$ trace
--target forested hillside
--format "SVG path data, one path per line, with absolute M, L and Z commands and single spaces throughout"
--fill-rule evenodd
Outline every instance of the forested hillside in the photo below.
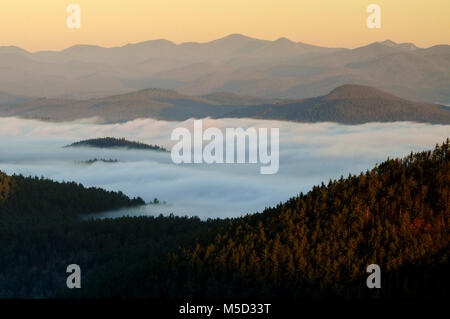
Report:
M 96 188 L 86 188 L 80 184 L 72 182 L 59 183 L 43 178 L 37 178 L 25 177 L 21 175 L 8 176 L 0 171 L 0 216 L 2 223 L 0 223 L 0 231 L 6 231 L 1 227 L 11 221 L 15 221 L 22 224 L 26 222 L 45 222 L 50 218 L 54 220 L 72 219 L 84 214 L 95 213 L 130 206 L 142 205 L 146 203 L 140 198 L 131 199 L 122 193 L 111 192 Z
M 129 141 L 124 138 L 105 137 L 103 138 L 98 138 L 79 141 L 66 146 L 67 147 L 84 147 L 107 148 L 122 148 L 131 149 L 146 150 L 167 151 L 166 149 L 157 145 L 149 145 L 141 142 Z
M 248 298 L 395 298 L 446 297 L 449 293 L 450 277 L 448 273 L 450 207 L 450 143 L 449 139 L 432 151 L 413 154 L 403 159 L 387 160 L 369 171 L 314 187 L 311 191 L 257 214 L 231 220 L 214 220 L 202 221 L 197 218 L 165 217 L 147 217 L 98 220 L 84 220 L 72 217 L 79 214 L 141 203 L 139 199 L 131 200 L 122 194 L 110 193 L 95 189 L 86 189 L 73 183 L 59 184 L 44 180 L 2 175 L 0 181 L 0 297 L 59 297 L 187 299 Z M 67 264 L 80 264 L 83 273 L 82 289 L 68 290 L 65 285 Z M 382 272 L 382 288 L 369 290 L 366 286 L 366 266 L 373 263 L 380 264 Z M 21 226 L 21 219 L 37 221 Z
M 449 284 L 448 263 L 449 256 L 450 188 L 450 150 L 448 141 L 433 151 L 413 154 L 403 159 L 388 160 L 368 172 L 323 184 L 280 205 L 266 210 L 262 213 L 233 221 L 207 245 L 198 245 L 195 249 L 185 251 L 182 256 L 172 256 L 176 266 L 183 261 L 186 268 L 181 273 L 192 273 L 191 293 L 196 296 L 252 296 L 257 295 L 292 298 L 324 295 L 350 297 L 370 295 L 365 283 L 367 265 L 374 263 L 380 265 L 384 273 L 382 289 L 370 293 L 388 297 L 445 295 L 444 291 Z

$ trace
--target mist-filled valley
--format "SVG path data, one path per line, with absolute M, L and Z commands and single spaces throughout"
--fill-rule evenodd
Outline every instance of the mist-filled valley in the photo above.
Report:
M 96 124 L 95 119 L 75 122 L 54 123 L 14 118 L 0 118 L 0 170 L 10 175 L 41 176 L 58 181 L 74 181 L 88 187 L 93 186 L 115 191 L 121 191 L 131 197 L 140 196 L 148 203 L 158 198 L 161 204 L 150 204 L 146 206 L 96 214 L 99 217 L 118 217 L 124 215 L 166 215 L 170 214 L 217 218 L 236 217 L 261 211 L 266 207 L 275 205 L 300 193 L 309 191 L 312 186 L 334 179 L 367 170 L 386 159 L 408 155 L 412 151 L 429 149 L 446 138 L 450 129 L 449 125 L 431 125 L 406 122 L 376 123 L 349 126 L 332 123 L 307 124 L 247 119 L 203 119 L 203 128 L 216 127 L 224 131 L 228 127 L 280 128 L 280 156 L 278 173 L 273 175 L 260 175 L 260 164 L 188 164 L 176 165 L 172 161 L 170 152 L 125 149 L 63 148 L 68 144 L 85 139 L 110 136 L 162 146 L 169 150 L 176 141 L 171 141 L 170 137 L 173 130 L 179 126 L 193 130 L 193 119 L 182 122 L 169 122 L 150 119 L 140 119 L 117 124 Z M 110 159 L 114 161 L 85 163 L 93 159 Z
M 7 1 L 2 1 L 1 20 L 4 26 L 0 46 L 0 302 L 16 313 L 22 309 L 38 311 L 42 305 L 84 315 L 98 304 L 101 314 L 123 310 L 127 317 L 140 306 L 154 318 L 295 318 L 307 313 L 346 311 L 345 315 L 380 311 L 388 315 L 397 306 L 402 318 L 424 306 L 428 314 L 446 305 L 450 295 L 450 35 L 450 1 L 382 1 L 378 3 L 322 1 L 140 1 Z

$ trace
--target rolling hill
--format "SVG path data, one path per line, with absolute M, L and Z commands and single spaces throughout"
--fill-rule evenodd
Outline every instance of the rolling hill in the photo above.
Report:
M 360 124 L 370 122 L 386 122 L 403 121 L 424 122 L 436 124 L 450 124 L 450 107 L 409 101 L 371 87 L 356 85 L 344 85 L 335 89 L 325 96 L 271 105 L 263 105 L 237 110 L 226 115 L 230 117 L 245 117 L 278 120 L 287 120 L 301 122 L 336 122 L 346 124 Z
M 334 89 L 327 95 L 307 99 L 295 100 L 270 100 L 253 97 L 244 97 L 230 93 L 217 93 L 201 96 L 191 96 L 179 93 L 173 90 L 161 89 L 149 89 L 103 98 L 84 100 L 50 99 L 39 99 L 13 105 L 0 105 L 0 116 L 16 116 L 26 118 L 35 118 L 54 121 L 67 121 L 95 117 L 104 122 L 121 122 L 141 118 L 152 118 L 161 120 L 182 121 L 191 118 L 203 118 L 207 117 L 218 118 L 250 118 L 304 122 L 334 122 L 346 124 L 358 124 L 370 122 L 382 122 L 409 121 L 439 124 L 450 124 L 450 107 L 428 103 L 412 102 L 371 87 L 358 85 L 344 85 Z
M 105 138 L 98 138 L 79 141 L 66 146 L 65 147 L 82 147 L 105 148 L 121 148 L 139 150 L 145 150 L 168 151 L 165 149 L 157 145 L 149 145 L 141 142 L 129 141 L 124 138 L 103 137 Z
M 213 95 L 211 99 L 181 94 L 173 90 L 161 89 L 146 89 L 140 91 L 103 98 L 97 98 L 86 100 L 48 99 L 38 99 L 17 105 L 0 105 L 0 116 L 17 116 L 25 118 L 37 118 L 54 121 L 67 121 L 85 118 L 98 117 L 105 122 L 121 122 L 141 118 L 152 118 L 166 120 L 185 120 L 192 117 L 199 118 L 210 116 L 217 117 L 222 116 L 231 111 L 239 109 L 242 105 L 222 105 L 216 100 L 220 99 L 218 95 Z M 232 104 L 239 100 L 245 100 L 245 106 L 251 98 L 232 97 L 233 101 L 227 96 L 228 102 Z

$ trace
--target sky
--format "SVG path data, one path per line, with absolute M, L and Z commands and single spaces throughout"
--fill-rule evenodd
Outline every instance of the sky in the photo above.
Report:
M 30 51 L 49 50 L 60 50 L 76 44 L 89 44 L 109 47 L 162 38 L 178 43 L 187 42 L 207 42 L 234 33 L 238 33 L 257 38 L 270 40 L 285 37 L 297 42 L 303 42 L 322 46 L 355 48 L 375 41 L 392 40 L 396 42 L 412 42 L 421 47 L 450 43 L 450 1 L 446 0 L 319 0 L 309 1 L 293 0 L 93 0 L 0 0 L 0 46 L 19 46 Z M 369 14 L 365 10 L 369 4 L 378 4 L 381 9 L 381 29 L 367 29 L 366 21 Z M 81 11 L 81 29 L 69 29 L 65 23 L 69 15 L 65 10 L 72 3 L 80 5 Z
M 161 145 L 169 149 L 176 142 L 170 140 L 171 132 L 177 127 L 193 128 L 193 119 L 182 122 L 169 122 L 150 119 L 139 119 L 123 123 L 99 125 L 91 121 L 53 123 L 14 118 L 0 118 L 0 170 L 9 174 L 20 173 L 33 176 L 43 176 L 59 181 L 75 181 L 87 186 L 97 186 L 108 190 L 121 191 L 130 196 L 141 196 L 147 203 L 156 197 L 167 204 L 158 206 L 150 205 L 134 210 L 127 209 L 117 212 L 106 213 L 101 216 L 116 217 L 120 215 L 147 215 L 170 214 L 207 217 L 233 217 L 256 212 L 285 201 L 301 192 L 308 192 L 312 186 L 352 173 L 358 174 L 389 158 L 406 156 L 412 151 L 428 150 L 443 142 L 448 135 L 450 126 L 402 122 L 388 123 L 371 123 L 349 126 L 332 123 L 300 123 L 243 119 L 203 119 L 204 127 L 217 127 L 223 132 L 227 127 L 278 127 L 280 131 L 280 167 L 276 175 L 261 175 L 259 169 L 262 164 L 189 164 L 177 165 L 172 162 L 170 153 L 150 151 L 106 149 L 74 149 L 62 147 L 82 139 L 108 136 L 123 137 L 132 140 Z M 118 163 L 96 163 L 91 165 L 79 163 L 93 158 L 118 159 Z

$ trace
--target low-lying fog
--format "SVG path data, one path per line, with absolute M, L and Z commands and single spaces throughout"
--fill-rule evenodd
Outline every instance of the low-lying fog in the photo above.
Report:
M 179 165 L 173 164 L 169 152 L 78 148 L 62 148 L 68 144 L 80 140 L 106 136 L 121 137 L 131 140 L 160 145 L 169 149 L 174 143 L 170 138 L 173 128 L 180 127 L 193 128 L 193 120 L 182 122 L 171 122 L 143 119 L 119 124 L 101 125 L 92 121 L 61 123 L 52 123 L 14 118 L 0 118 L 0 170 L 10 174 L 42 176 L 59 181 L 75 181 L 88 186 L 95 186 L 116 191 L 120 190 L 130 196 L 140 196 L 147 202 L 157 198 L 168 203 L 164 205 L 149 205 L 139 208 L 106 213 L 98 216 L 174 214 L 179 215 L 195 215 L 203 218 L 214 217 L 233 217 L 260 211 L 266 207 L 282 202 L 299 193 L 308 191 L 315 184 L 369 169 L 387 158 L 408 155 L 411 151 L 429 149 L 449 136 L 450 126 L 420 124 L 404 122 L 347 126 L 331 123 L 305 124 L 286 122 L 243 119 L 204 120 L 204 127 L 218 127 L 224 132 L 226 127 L 280 127 L 280 171 L 274 175 L 259 175 L 260 164 L 217 164 L 213 165 L 187 164 Z M 118 159 L 119 163 L 107 163 L 97 162 L 91 165 L 79 163 L 93 158 Z

